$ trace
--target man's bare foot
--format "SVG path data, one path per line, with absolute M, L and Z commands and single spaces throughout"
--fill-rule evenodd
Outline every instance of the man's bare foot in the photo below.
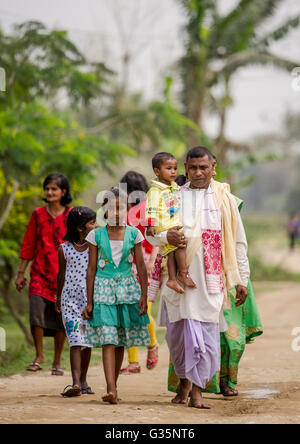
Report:
M 207 405 L 203 399 L 202 394 L 202 389 L 194 384 L 193 383 L 191 397 L 188 406 L 192 408 L 203 409 L 211 409 L 211 408 L 208 404 Z
M 118 404 L 118 398 L 117 394 L 115 394 L 111 392 L 108 393 L 102 397 L 103 402 L 106 402 L 114 405 Z
M 181 380 L 180 385 L 178 390 L 178 394 L 175 397 L 171 402 L 174 404 L 187 404 L 191 388 L 191 384 L 190 382 L 186 380 L 186 381 Z
M 169 288 L 175 291 L 180 294 L 184 294 L 185 292 L 184 290 L 177 281 L 178 280 L 168 280 L 167 284 L 166 284 L 168 288 Z
M 206 409 L 208 410 L 212 408 L 207 404 L 204 401 L 202 397 L 196 399 L 190 398 L 190 400 L 188 406 L 189 407 L 200 409 Z
M 188 272 L 186 271 L 179 271 L 178 274 L 178 280 L 186 286 L 190 288 L 196 288 L 196 284 L 194 282 L 191 278 Z

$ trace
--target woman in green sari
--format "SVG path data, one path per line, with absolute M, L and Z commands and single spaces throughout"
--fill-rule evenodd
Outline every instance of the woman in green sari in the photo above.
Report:
M 249 280 L 247 289 L 248 291 L 248 296 L 244 305 L 236 307 L 235 302 L 235 298 L 231 294 L 231 308 L 224 311 L 224 316 L 228 326 L 228 330 L 224 333 L 220 333 L 221 355 L 221 369 L 208 384 L 204 392 L 222 394 L 225 396 L 237 396 L 238 392 L 236 388 L 238 380 L 238 370 L 240 361 L 245 349 L 246 344 L 252 343 L 255 337 L 259 336 L 263 333 L 262 326 L 251 281 Z M 178 389 L 180 381 L 175 372 L 173 364 L 170 360 L 168 379 L 168 390 L 176 393 Z M 236 198 L 240 212 L 244 202 Z

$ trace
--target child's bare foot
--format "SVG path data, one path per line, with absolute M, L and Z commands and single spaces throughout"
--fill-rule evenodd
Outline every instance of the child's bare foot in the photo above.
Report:
M 194 282 L 191 278 L 188 272 L 189 271 L 179 271 L 178 276 L 178 280 L 186 286 L 190 288 L 196 288 L 196 286 Z
M 118 398 L 117 394 L 115 394 L 111 392 L 107 393 L 109 394 L 103 396 L 102 398 L 103 402 L 106 402 L 114 405 L 118 404 Z
M 174 280 L 168 280 L 167 284 L 166 284 L 168 288 L 169 288 L 175 291 L 180 294 L 184 294 L 185 292 L 184 290 L 177 281 L 176 279 Z

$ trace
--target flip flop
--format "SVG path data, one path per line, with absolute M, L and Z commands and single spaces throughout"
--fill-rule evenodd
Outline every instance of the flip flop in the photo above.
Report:
M 221 394 L 225 397 L 237 397 L 239 393 L 238 394 L 238 390 L 234 389 L 232 389 L 226 384 L 221 384 L 220 386 Z
M 91 387 L 88 386 L 88 387 L 81 388 L 81 391 L 82 395 L 86 395 L 85 394 L 89 395 L 93 395 L 96 394 L 92 391 Z
M 35 372 L 43 370 L 41 366 L 38 362 L 32 362 L 27 368 L 26 370 L 31 372 Z
M 80 387 L 74 387 L 70 385 L 67 385 L 64 390 L 61 394 L 64 397 L 76 397 L 81 396 L 81 391 Z
M 147 352 L 156 350 L 157 352 L 157 356 L 154 358 L 148 358 L 146 362 L 146 366 L 148 370 L 151 370 L 155 368 L 158 363 L 159 357 L 158 359 L 158 354 L 159 346 L 157 345 L 152 348 L 147 350 L 149 351 Z
M 59 368 L 54 368 L 53 366 L 51 375 L 56 376 L 62 376 L 64 375 L 64 371 L 63 370 Z
M 120 374 L 123 375 L 137 374 L 141 373 L 141 367 L 139 366 L 137 366 L 133 368 L 130 368 L 129 366 L 120 370 Z

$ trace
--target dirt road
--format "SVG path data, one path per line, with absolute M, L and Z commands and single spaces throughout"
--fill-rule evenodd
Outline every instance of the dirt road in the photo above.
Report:
M 217 395 L 205 395 L 212 407 L 212 411 L 200 411 L 183 406 L 175 406 L 170 403 L 172 395 L 166 389 L 168 358 L 168 351 L 166 345 L 161 346 L 159 367 L 151 372 L 144 369 L 142 375 L 122 376 L 119 383 L 119 393 L 123 401 L 117 406 L 104 405 L 101 401 L 101 396 L 104 392 L 105 383 L 101 365 L 91 368 L 89 382 L 96 392 L 96 396 L 84 396 L 74 399 L 63 399 L 59 394 L 66 385 L 70 383 L 70 372 L 63 377 L 52 377 L 46 369 L 37 374 L 26 376 L 16 375 L 12 377 L 0 380 L 0 423 L 92 423 L 121 424 L 140 423 L 161 424 L 224 423 L 300 423 L 300 353 L 292 350 L 292 341 L 299 346 L 300 340 L 292 336 L 292 330 L 296 327 L 300 327 L 300 284 L 277 283 L 256 285 L 259 306 L 264 326 L 265 334 L 248 347 L 242 361 L 240 371 L 239 398 L 229 400 Z M 141 356 L 145 362 L 145 352 Z

